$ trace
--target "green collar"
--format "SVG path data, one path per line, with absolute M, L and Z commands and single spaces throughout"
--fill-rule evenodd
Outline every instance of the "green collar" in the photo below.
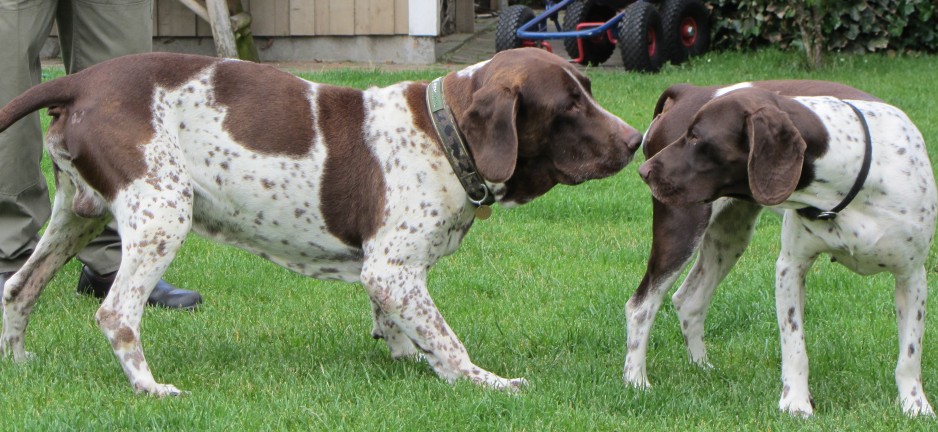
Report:
M 465 139 L 453 120 L 451 110 L 446 106 L 443 90 L 443 76 L 432 81 L 427 88 L 426 99 L 434 129 L 440 139 L 444 153 L 466 192 L 471 203 L 477 207 L 477 216 L 483 220 L 491 210 L 487 207 L 496 201 L 492 192 L 478 172 L 465 143 Z

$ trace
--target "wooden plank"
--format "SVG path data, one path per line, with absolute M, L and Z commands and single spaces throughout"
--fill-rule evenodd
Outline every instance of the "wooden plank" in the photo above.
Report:
M 316 35 L 315 14 L 315 0 L 290 0 L 289 23 L 290 35 L 305 36 Z
M 212 37 L 212 30 L 209 22 L 205 21 L 200 18 L 197 18 L 196 35 L 202 37 Z
M 314 14 L 314 25 L 317 35 L 326 35 L 330 34 L 330 13 L 331 3 L 327 0 L 316 0 L 313 5 L 314 9 L 313 16 Z
M 250 11 L 253 19 L 252 24 L 252 30 L 255 36 L 288 36 L 290 33 L 290 0 L 250 0 L 245 8 Z
M 354 20 L 355 34 L 364 35 L 385 35 L 394 33 L 394 2 L 383 0 L 354 0 Z
M 155 27 L 157 35 L 162 36 L 194 36 L 196 33 L 196 16 L 190 10 L 177 0 L 158 0 L 156 5 L 157 11 L 156 15 L 157 23 Z
M 474 0 L 456 0 L 455 29 L 456 33 L 474 33 L 474 19 L 475 15 L 474 4 Z
M 355 10 L 353 1 L 347 0 L 316 0 L 314 9 L 315 17 L 315 24 L 318 35 L 350 35 L 354 34 Z
M 409 34 L 409 2 L 406 0 L 395 0 L 394 13 L 394 34 L 405 35 Z

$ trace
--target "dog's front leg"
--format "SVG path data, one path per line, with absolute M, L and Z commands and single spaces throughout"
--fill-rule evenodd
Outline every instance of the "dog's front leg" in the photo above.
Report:
M 628 386 L 644 389 L 650 387 L 646 372 L 646 359 L 651 330 L 664 296 L 676 281 L 696 250 L 710 214 L 710 208 L 705 206 L 691 206 L 687 208 L 675 209 L 653 198 L 654 219 L 653 224 L 653 240 L 646 272 L 639 286 L 627 302 L 625 308 L 627 339 L 627 350 L 623 372 L 624 383 Z
M 409 263 L 405 260 L 386 256 L 376 257 L 372 256 L 366 258 L 362 273 L 362 281 L 375 308 L 379 309 L 382 316 L 409 339 L 423 354 L 439 376 L 449 382 L 462 378 L 467 378 L 477 384 L 498 389 L 517 389 L 525 384 L 524 379 L 506 379 L 480 368 L 472 363 L 465 348 L 446 322 L 430 297 L 426 286 L 427 264 Z
M 714 202 L 710 221 L 700 243 L 698 257 L 684 281 L 672 298 L 685 340 L 691 362 L 705 368 L 710 368 L 704 338 L 704 324 L 713 295 L 716 289 L 739 259 L 749 244 L 761 209 L 759 205 L 736 199 L 724 198 Z
M 797 246 L 802 246 L 807 242 L 797 236 L 805 234 L 792 226 L 796 223 L 790 215 L 786 215 L 783 225 L 782 242 L 780 254 L 776 264 L 776 310 L 780 334 L 781 360 L 781 379 L 783 388 L 779 404 L 781 410 L 795 416 L 806 417 L 813 415 L 813 405 L 808 384 L 808 374 L 809 370 L 804 331 L 805 274 L 817 257 L 817 253 Z
M 927 297 L 926 272 L 924 266 L 920 266 L 907 275 L 896 274 L 895 297 L 898 331 L 899 353 L 895 376 L 898 389 L 898 397 L 904 413 L 911 416 L 925 415 L 934 416 L 934 412 L 925 395 L 921 375 L 921 360 L 923 348 L 922 339 L 925 328 L 925 312 Z

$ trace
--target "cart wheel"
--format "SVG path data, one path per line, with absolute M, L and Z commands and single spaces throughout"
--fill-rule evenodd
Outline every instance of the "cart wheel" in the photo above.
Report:
M 661 42 L 662 30 L 661 17 L 653 5 L 642 0 L 627 7 L 619 27 L 619 46 L 624 66 L 628 70 L 647 72 L 657 72 L 666 59 Z
M 702 54 L 708 50 L 710 43 L 710 27 L 709 12 L 701 0 L 666 0 L 662 6 L 662 19 L 663 35 L 662 40 L 665 46 L 665 51 L 673 64 L 679 64 L 691 56 Z
M 609 59 L 615 49 L 615 44 L 604 35 L 582 40 L 584 52 L 581 57 L 577 38 L 564 38 L 564 45 L 567 53 L 573 59 L 581 59 L 580 64 L 587 65 L 597 65 Z M 600 22 L 604 23 L 616 15 L 616 11 L 587 0 L 579 0 L 573 2 L 566 8 L 562 26 L 563 32 L 572 32 L 577 30 L 577 24 L 588 22 Z
M 517 36 L 517 30 L 521 28 L 526 23 L 535 18 L 535 14 L 531 8 L 524 5 L 514 5 L 509 7 L 500 13 L 496 27 L 496 52 L 498 52 L 523 46 L 524 40 Z

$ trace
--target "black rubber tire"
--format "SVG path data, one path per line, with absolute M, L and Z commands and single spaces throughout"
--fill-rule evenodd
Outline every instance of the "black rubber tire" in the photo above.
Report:
M 616 11 L 601 5 L 596 4 L 589 0 L 581 0 L 573 2 L 566 8 L 562 25 L 563 32 L 575 32 L 577 25 L 584 22 L 605 22 L 615 16 Z M 587 65 L 597 65 L 609 59 L 615 50 L 615 44 L 603 35 L 595 38 L 582 40 L 585 53 L 580 64 Z M 579 48 L 576 38 L 565 38 L 563 42 L 567 53 L 573 60 L 580 57 Z
M 626 70 L 644 72 L 657 72 L 667 59 L 661 43 L 662 27 L 661 17 L 655 7 L 651 4 L 643 1 L 639 1 L 627 7 L 619 27 L 619 39 L 618 43 L 624 66 Z
M 498 52 L 523 46 L 524 40 L 517 36 L 517 30 L 536 16 L 530 7 L 523 5 L 513 5 L 500 13 L 496 27 L 496 52 Z
M 711 27 L 709 11 L 701 0 L 665 0 L 661 7 L 663 34 L 662 38 L 667 55 L 673 64 L 682 63 L 690 57 L 705 53 L 709 49 L 711 38 Z

